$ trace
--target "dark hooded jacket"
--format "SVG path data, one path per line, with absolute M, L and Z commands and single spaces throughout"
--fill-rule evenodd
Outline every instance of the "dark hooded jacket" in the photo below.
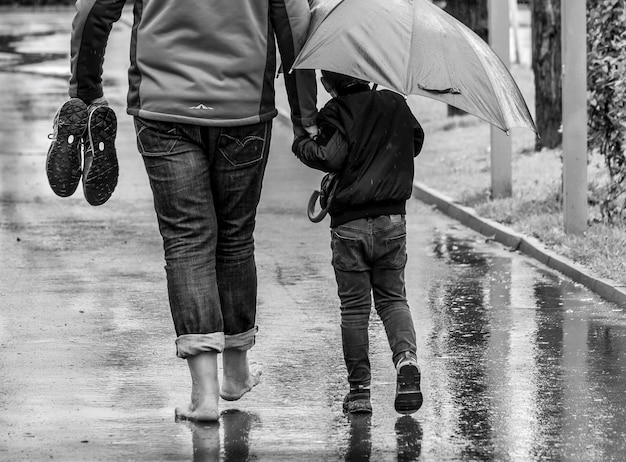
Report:
M 307 137 L 300 137 L 295 140 L 292 148 L 297 157 L 308 166 L 323 171 L 337 174 L 337 186 L 328 212 L 331 217 L 331 228 L 359 218 L 405 213 L 406 200 L 411 197 L 414 172 L 414 158 L 421 150 L 424 139 L 423 129 L 414 116 L 402 95 L 388 90 L 374 91 L 367 85 L 354 85 L 342 91 L 339 96 L 330 100 L 318 115 L 319 136 L 314 140 Z

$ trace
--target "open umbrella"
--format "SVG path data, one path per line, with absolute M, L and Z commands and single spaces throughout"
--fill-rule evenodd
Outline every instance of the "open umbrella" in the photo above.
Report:
M 484 120 L 507 132 L 512 127 L 524 127 L 537 131 L 523 96 L 509 71 L 492 49 L 470 29 L 428 0 L 313 0 L 311 23 L 307 40 L 292 67 L 304 69 L 323 69 L 341 73 L 369 81 L 402 93 L 426 96 L 459 108 Z

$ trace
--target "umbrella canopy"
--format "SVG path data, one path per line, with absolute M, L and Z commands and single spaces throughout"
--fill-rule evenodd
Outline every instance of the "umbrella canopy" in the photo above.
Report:
M 341 73 L 369 81 L 402 93 L 426 96 L 459 108 L 492 124 L 507 132 L 511 127 L 524 127 L 537 131 L 523 96 L 509 71 L 492 49 L 470 29 L 428 0 L 312 0 L 312 18 L 307 40 L 292 67 L 304 69 L 322 69 Z

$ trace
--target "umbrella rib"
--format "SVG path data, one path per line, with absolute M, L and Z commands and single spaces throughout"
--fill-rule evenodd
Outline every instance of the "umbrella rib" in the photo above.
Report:
M 324 17 L 317 22 L 315 30 L 309 31 L 308 34 L 309 37 L 313 35 L 321 25 L 328 16 L 343 3 L 347 0 L 339 0 L 336 4 L 332 6 L 330 10 L 325 13 Z
M 479 41 L 479 43 L 483 44 L 493 51 L 489 45 L 472 30 L 459 21 L 455 20 L 462 26 L 455 24 L 454 25 L 461 34 L 467 37 L 468 41 L 474 40 L 475 41 Z M 494 94 L 497 94 L 497 89 L 494 84 L 488 73 L 486 73 L 488 84 Z M 476 47 L 470 46 L 471 51 L 479 62 L 483 63 L 482 57 L 477 51 Z M 504 117 L 504 111 L 499 106 L 498 109 L 501 116 Z M 498 56 L 494 54 L 499 61 L 504 65 Z
M 488 83 L 494 93 L 499 101 L 506 101 L 510 110 L 506 112 L 502 106 L 497 106 L 503 120 L 509 125 L 504 131 L 508 134 L 510 129 L 515 126 L 528 126 L 526 125 L 519 125 L 520 122 L 516 122 L 517 117 L 507 117 L 507 114 L 512 115 L 516 113 L 524 119 L 529 119 L 526 121 L 532 129 L 536 131 L 535 125 L 525 100 L 509 69 L 491 47 L 490 45 L 481 38 L 471 29 L 467 28 L 467 30 L 461 30 L 462 33 L 474 40 L 479 40 L 487 46 L 492 52 L 495 59 L 501 64 L 502 68 L 513 83 L 513 90 L 519 98 L 525 110 L 525 115 L 520 107 L 516 108 L 519 110 L 514 110 L 514 104 L 513 107 L 507 97 L 502 97 L 499 91 L 500 87 L 496 86 L 489 73 Z M 472 51 L 480 62 L 484 62 L 473 46 Z
M 411 18 L 411 23 L 410 32 L 411 30 L 410 40 L 408 48 L 409 52 L 409 58 L 410 58 L 412 47 L 413 49 L 413 43 L 415 31 L 415 25 L 416 5 L 416 1 L 411 2 L 413 6 Z M 405 94 L 409 95 L 411 86 L 411 70 L 410 66 L 407 66 L 407 71 L 405 77 Z

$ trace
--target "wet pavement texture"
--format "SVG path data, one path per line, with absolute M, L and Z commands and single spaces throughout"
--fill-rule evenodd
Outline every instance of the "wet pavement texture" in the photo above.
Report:
M 212 460 L 483 461 L 623 461 L 626 448 L 626 320 L 623 311 L 533 260 L 486 239 L 416 201 L 408 203 L 408 240 L 407 293 L 416 326 L 425 406 L 413 416 L 400 416 L 393 411 L 395 375 L 382 323 L 373 313 L 370 327 L 373 415 L 347 419 L 340 408 L 347 386 L 341 350 L 338 301 L 330 259 L 328 222 L 311 224 L 304 211 L 310 192 L 318 186 L 321 175 L 300 165 L 290 152 L 291 130 L 284 117 L 277 117 L 256 234 L 259 283 L 258 338 L 249 358 L 263 368 L 262 383 L 237 403 L 220 402 L 221 416 L 218 424 L 175 423 L 174 408 L 188 400 L 191 385 L 185 362 L 175 357 L 174 334 L 168 307 L 162 250 L 147 179 L 136 147 L 131 118 L 124 112 L 129 35 L 128 14 L 114 27 L 105 64 L 105 94 L 118 115 L 119 186 L 110 201 L 101 207 L 89 207 L 79 190 L 71 198 L 56 198 L 47 184 L 44 165 L 55 110 L 66 99 L 69 38 L 72 10 L 0 11 L 0 216 L 0 460 Z M 284 90 L 279 82 L 279 103 L 286 109 Z

